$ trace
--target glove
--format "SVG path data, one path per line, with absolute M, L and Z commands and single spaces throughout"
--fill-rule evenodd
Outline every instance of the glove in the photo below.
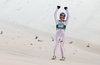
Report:
M 69 9 L 67 8 L 69 7 L 64 7 L 65 10 Z
M 60 9 L 60 6 L 57 6 L 57 9 Z

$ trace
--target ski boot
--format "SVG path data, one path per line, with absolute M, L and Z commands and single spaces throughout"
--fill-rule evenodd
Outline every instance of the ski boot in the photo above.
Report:
M 54 56 L 53 55 L 52 60 L 55 60 L 56 58 L 56 56 Z
M 65 61 L 65 57 L 63 57 L 59 60 L 61 61 Z

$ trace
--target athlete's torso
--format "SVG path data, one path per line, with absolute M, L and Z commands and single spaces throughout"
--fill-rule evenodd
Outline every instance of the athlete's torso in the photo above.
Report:
M 56 24 L 56 29 L 61 29 L 65 30 L 66 28 L 66 21 L 64 20 L 58 20 L 58 22 Z

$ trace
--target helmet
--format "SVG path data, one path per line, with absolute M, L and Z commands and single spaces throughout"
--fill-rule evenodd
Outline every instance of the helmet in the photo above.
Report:
M 64 16 L 65 18 L 66 14 L 62 12 L 61 14 L 60 12 L 60 16 Z

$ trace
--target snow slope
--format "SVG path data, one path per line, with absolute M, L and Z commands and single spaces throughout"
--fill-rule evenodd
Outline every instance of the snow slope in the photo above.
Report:
M 100 57 L 100 46 L 98 46 L 95 44 L 89 44 L 90 47 L 87 47 L 88 43 L 88 42 L 72 38 L 68 37 L 65 40 L 65 52 L 66 60 L 64 61 L 59 61 L 60 57 L 61 59 L 60 53 L 60 49 L 58 49 L 57 59 L 55 60 L 51 60 L 53 50 L 54 46 L 54 41 L 52 41 L 52 38 L 50 34 L 45 32 L 37 31 L 39 30 L 32 29 L 18 25 L 13 25 L 5 23 L 0 23 L 0 28 L 2 32 L 2 34 L 0 34 L 0 65 L 42 65 L 40 64 L 45 65 L 67 65 L 65 64 L 70 65 L 100 65 L 100 61 L 99 63 Z

